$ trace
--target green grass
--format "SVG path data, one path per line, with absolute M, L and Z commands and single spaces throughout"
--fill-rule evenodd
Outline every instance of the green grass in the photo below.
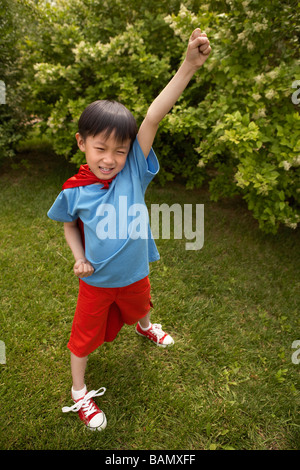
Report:
M 73 258 L 64 240 L 62 225 L 48 219 L 46 213 L 59 191 L 63 181 L 75 172 L 63 159 L 38 149 L 20 157 L 26 160 L 15 169 L 4 169 L 0 177 L 1 278 L 0 338 L 6 345 L 6 365 L 0 364 L 0 449 L 63 449 L 156 450 L 249 449 L 300 449 L 299 378 L 300 365 L 292 362 L 292 342 L 300 339 L 299 321 L 299 232 L 282 229 L 277 236 L 264 235 L 239 199 L 212 204 L 205 190 L 186 191 L 180 184 L 170 184 L 162 189 L 151 183 L 147 193 L 147 203 L 203 203 L 205 208 L 205 239 L 203 248 L 198 251 L 185 251 L 185 240 L 156 240 L 162 258 L 151 266 L 152 297 L 154 305 L 152 319 L 173 335 L 176 343 L 170 350 L 161 350 L 135 334 L 134 327 L 125 326 L 114 342 L 103 345 L 89 357 L 86 381 L 89 388 L 107 387 L 107 392 L 97 402 L 107 415 L 108 427 L 103 433 L 89 433 L 74 414 L 62 414 L 61 407 L 70 404 L 71 380 L 67 344 L 76 302 L 78 282 L 72 272 Z

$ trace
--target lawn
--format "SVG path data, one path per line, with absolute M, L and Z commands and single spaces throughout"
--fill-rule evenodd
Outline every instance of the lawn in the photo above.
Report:
M 74 167 L 47 150 L 41 149 L 20 155 L 20 165 L 14 168 L 4 168 L 0 177 L 1 290 L 0 337 L 6 348 L 6 364 L 0 364 L 0 449 L 7 450 L 143 450 L 225 450 L 300 450 L 299 389 L 300 362 L 292 359 L 294 341 L 300 340 L 299 317 L 299 273 L 300 257 L 299 230 L 281 229 L 276 236 L 263 234 L 241 200 L 227 200 L 217 203 L 210 202 L 206 189 L 186 191 L 180 183 L 169 184 L 162 188 L 152 182 L 146 194 L 147 204 L 156 203 L 204 204 L 205 236 L 203 248 L 197 251 L 186 251 L 184 239 L 156 240 L 162 258 L 151 266 L 150 275 L 153 305 L 152 319 L 163 326 L 175 338 L 175 345 L 167 350 L 156 347 L 134 333 L 134 327 L 125 326 L 114 342 L 106 344 L 90 355 L 86 379 L 89 389 L 107 388 L 105 395 L 95 400 L 107 415 L 108 425 L 105 431 L 93 433 L 86 430 L 75 414 L 62 414 L 61 407 L 71 405 L 70 394 L 71 382 L 67 344 L 76 302 L 78 281 L 72 273 L 73 261 L 71 253 L 64 240 L 62 224 L 51 221 L 46 215 L 63 182 L 74 173 Z

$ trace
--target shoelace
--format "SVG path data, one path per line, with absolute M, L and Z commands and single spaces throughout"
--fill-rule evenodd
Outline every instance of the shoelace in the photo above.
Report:
M 157 344 L 161 338 L 167 334 L 162 330 L 162 325 L 160 324 L 155 324 L 157 323 L 151 325 L 153 326 L 149 329 L 157 336 Z
M 103 395 L 105 393 L 106 389 L 107 388 L 103 387 L 97 390 L 98 391 L 93 390 L 89 392 L 80 400 L 70 407 L 63 407 L 61 411 L 65 413 L 70 411 L 77 412 L 82 408 L 84 412 L 87 417 L 96 411 L 97 411 L 93 402 L 92 401 L 90 402 L 91 398 L 92 398 Z M 101 392 L 99 391 L 102 390 Z

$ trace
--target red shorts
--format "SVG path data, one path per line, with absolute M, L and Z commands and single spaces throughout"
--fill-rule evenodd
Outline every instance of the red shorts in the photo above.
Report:
M 108 342 L 113 341 L 124 324 L 132 325 L 147 314 L 152 306 L 150 292 L 150 284 L 148 276 L 143 279 L 136 282 L 128 286 L 117 288 L 106 288 L 91 286 L 79 279 L 79 294 L 68 347 L 72 353 L 78 357 L 82 357 L 86 356 L 95 350 L 104 342 Z

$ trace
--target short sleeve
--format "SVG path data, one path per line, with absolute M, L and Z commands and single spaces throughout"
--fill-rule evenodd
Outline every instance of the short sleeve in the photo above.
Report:
M 77 195 L 77 188 L 71 188 L 63 191 L 59 194 L 55 201 L 50 209 L 47 214 L 50 219 L 61 222 L 72 222 L 78 218 L 76 207 Z
M 134 168 L 134 171 L 137 172 L 142 184 L 143 191 L 145 191 L 148 185 L 155 176 L 159 171 L 159 162 L 152 147 L 146 159 L 144 155 L 137 138 L 136 138 L 133 144 L 131 151 L 131 164 Z

